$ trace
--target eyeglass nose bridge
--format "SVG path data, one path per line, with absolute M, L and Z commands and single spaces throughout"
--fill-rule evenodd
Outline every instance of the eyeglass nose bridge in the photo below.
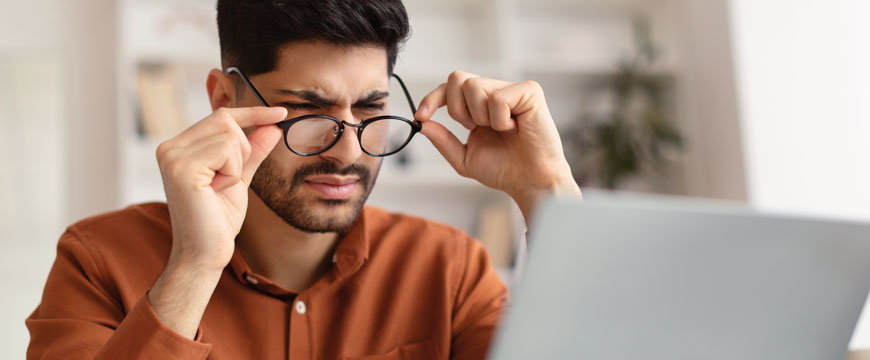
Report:
M 335 139 L 332 144 L 328 146 L 321 151 L 326 151 L 339 141 L 345 130 L 345 127 L 349 127 L 357 129 L 357 136 L 361 137 L 361 132 L 364 127 L 363 123 L 356 124 L 348 122 L 344 120 L 340 120 L 336 118 L 332 118 L 336 120 L 336 124 L 333 128 L 333 135 Z M 362 149 L 361 138 L 360 140 L 360 146 Z
M 351 123 L 344 120 L 334 119 L 337 120 L 336 126 L 333 129 L 333 134 L 336 138 L 340 137 L 343 133 L 345 129 L 345 127 L 349 127 L 357 129 L 358 134 L 363 128 L 363 123 L 357 124 Z
M 344 120 L 340 120 L 340 124 L 358 129 L 362 129 L 363 127 L 363 123 L 357 124 L 351 123 Z

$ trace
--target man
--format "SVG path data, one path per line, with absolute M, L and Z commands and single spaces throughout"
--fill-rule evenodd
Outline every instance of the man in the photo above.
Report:
M 57 258 L 45 287 L 42 302 L 26 322 L 31 334 L 28 359 L 111 359 L 434 358 L 477 359 L 484 357 L 498 317 L 507 304 L 507 293 L 477 242 L 458 230 L 421 219 L 363 207 L 384 156 L 402 148 L 387 137 L 397 133 L 407 141 L 419 129 L 460 174 L 507 193 L 517 202 L 527 220 L 537 199 L 553 192 L 579 197 L 540 86 L 533 82 L 509 83 L 457 71 L 421 101 L 413 122 L 384 116 L 390 113 L 386 96 L 398 47 L 409 34 L 407 15 L 400 0 L 218 0 L 218 24 L 224 70 L 210 71 L 206 87 L 214 112 L 157 148 L 167 204 L 142 204 L 73 224 L 59 241 Z M 445 105 L 451 117 L 472 130 L 465 145 L 430 116 Z

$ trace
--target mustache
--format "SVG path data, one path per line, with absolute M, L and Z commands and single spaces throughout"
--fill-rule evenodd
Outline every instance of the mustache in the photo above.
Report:
M 368 189 L 371 178 L 371 172 L 366 166 L 358 164 L 352 164 L 344 168 L 340 168 L 335 163 L 329 162 L 319 162 L 301 166 L 294 174 L 291 183 L 292 188 L 299 186 L 303 183 L 305 178 L 314 175 L 356 175 L 365 189 Z

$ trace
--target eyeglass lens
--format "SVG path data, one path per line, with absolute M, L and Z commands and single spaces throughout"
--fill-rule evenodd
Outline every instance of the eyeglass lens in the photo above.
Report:
M 286 140 L 286 145 L 295 152 L 305 154 L 317 153 L 331 146 L 337 139 L 340 125 L 330 118 L 322 117 L 312 117 L 295 122 L 287 129 Z M 409 123 L 400 119 L 390 118 L 384 118 L 370 122 L 362 129 L 357 129 L 362 132 L 359 137 L 361 147 L 367 152 L 374 155 L 383 155 L 392 153 L 398 150 L 406 143 L 413 133 L 413 128 Z M 353 128 L 345 127 L 346 132 Z

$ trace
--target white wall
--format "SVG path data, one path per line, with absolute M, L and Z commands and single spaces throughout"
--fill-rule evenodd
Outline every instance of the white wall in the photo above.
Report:
M 55 246 L 62 231 L 72 220 L 117 206 L 117 162 L 114 151 L 116 138 L 116 80 L 115 49 L 116 8 L 114 0 L 0 0 L 0 170 L 0 269 L 9 279 L 0 294 L 0 358 L 24 358 L 29 337 L 23 321 L 38 304 L 49 269 L 55 257 Z
M 685 166 L 687 195 L 691 196 L 742 201 L 746 200 L 746 184 L 737 99 L 728 7 L 730 0 L 674 0 L 674 15 L 678 48 L 681 54 L 681 65 L 678 69 L 677 98 L 679 105 L 678 116 L 687 137 Z
M 870 110 L 870 40 L 870 0 L 732 0 L 732 26 L 736 57 L 750 200 L 755 205 L 762 208 L 821 215 L 870 220 Z M 864 315 L 852 341 L 852 348 L 870 348 L 870 316 Z
M 0 294 L 0 358 L 23 358 L 29 339 L 24 320 L 39 302 L 44 283 L 55 254 L 54 247 L 67 219 L 67 188 L 64 182 L 68 175 L 67 146 L 67 89 L 63 29 L 66 25 L 64 0 L 35 0 L 26 2 L 3 0 L 0 4 L 0 270 L 8 280 Z

